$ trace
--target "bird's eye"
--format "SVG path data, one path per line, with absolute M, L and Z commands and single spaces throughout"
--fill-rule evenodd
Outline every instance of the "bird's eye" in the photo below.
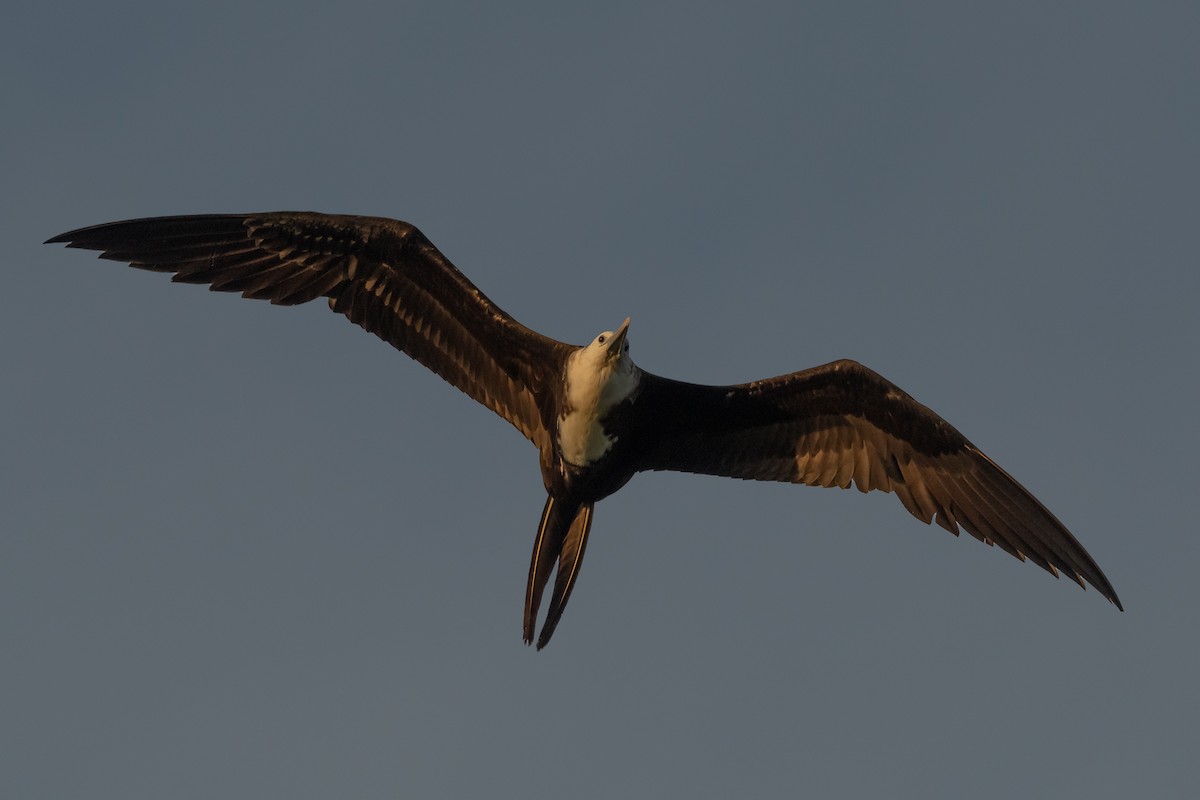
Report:
M 606 338 L 604 335 L 600 335 L 597 339 L 598 343 L 602 344 L 604 343 Z
M 629 346 L 628 342 L 626 342 L 623 347 L 623 351 L 627 353 L 629 350 Z

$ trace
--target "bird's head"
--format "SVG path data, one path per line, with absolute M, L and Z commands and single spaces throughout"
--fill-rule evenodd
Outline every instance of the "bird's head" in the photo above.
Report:
M 629 346 L 627 339 L 627 334 L 631 319 L 627 317 L 617 331 L 604 331 L 597 335 L 585 349 L 593 361 L 602 362 L 619 363 L 628 358 Z
M 629 356 L 629 344 L 626 338 L 630 322 L 627 317 L 616 331 L 605 331 L 599 334 L 587 345 L 575 351 L 567 361 L 565 378 L 568 388 L 569 405 L 573 408 L 585 408 L 598 403 L 603 411 L 628 397 L 638 384 L 641 372 Z
M 590 375 L 595 377 L 579 380 L 596 381 L 605 384 L 612 378 L 629 377 L 637 374 L 637 369 L 629 355 L 629 343 L 626 339 L 630 321 L 628 317 L 616 331 L 605 331 L 599 334 L 587 345 L 579 349 L 571 358 L 571 362 L 580 375 Z

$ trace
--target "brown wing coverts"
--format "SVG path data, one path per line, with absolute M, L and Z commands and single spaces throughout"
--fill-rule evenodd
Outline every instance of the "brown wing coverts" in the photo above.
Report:
M 415 226 L 389 219 L 300 212 L 276 212 L 263 214 L 160 217 L 105 224 L 66 233 L 49 240 L 77 248 L 100 250 L 102 258 L 128 262 L 136 268 L 172 273 L 174 282 L 209 284 L 212 290 L 232 292 L 280 305 L 295 305 L 326 296 L 331 308 L 400 349 L 512 423 L 540 447 L 547 441 L 546 425 L 536 399 L 536 384 L 558 376 L 534 373 L 538 365 L 559 364 L 571 347 L 526 329 L 502 311 L 458 271 Z
M 1021 560 L 1028 559 L 1054 574 L 1064 573 L 1083 586 L 1085 580 L 1120 608 L 1121 603 L 1103 572 L 1067 528 L 1024 488 L 943 419 L 873 371 L 853 361 L 845 360 L 780 377 L 731 387 L 695 387 L 651 376 L 644 392 L 653 392 L 673 413 L 669 420 L 659 420 L 660 444 L 649 452 L 641 469 L 686 471 L 747 479 L 779 481 L 821 486 L 893 492 L 909 512 L 926 523 L 935 522 L 957 536 L 960 526 L 982 542 L 996 545 Z

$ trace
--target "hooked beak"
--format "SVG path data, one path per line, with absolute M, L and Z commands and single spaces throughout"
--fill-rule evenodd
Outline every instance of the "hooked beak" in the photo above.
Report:
M 630 318 L 627 317 L 613 336 L 607 346 L 607 353 L 610 358 L 618 357 L 622 354 L 626 337 L 630 323 Z

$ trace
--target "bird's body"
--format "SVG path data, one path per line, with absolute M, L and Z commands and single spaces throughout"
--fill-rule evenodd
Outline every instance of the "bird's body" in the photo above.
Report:
M 846 360 L 762 381 L 725 387 L 689 384 L 656 376 L 637 367 L 629 356 L 628 318 L 616 332 L 605 331 L 584 347 L 571 346 L 525 328 L 491 302 L 413 226 L 394 220 L 297 212 L 163 217 L 112 223 L 68 232 L 52 239 L 146 269 L 172 273 L 174 279 L 290 306 L 326 296 L 332 309 L 384 339 L 514 425 L 538 448 L 547 498 L 535 541 L 526 593 L 523 637 L 531 643 L 543 591 L 554 571 L 556 583 L 537 647 L 548 643 L 572 591 L 586 547 L 596 503 L 621 488 L 639 471 L 664 470 L 893 492 L 913 515 L 957 534 L 960 525 L 978 539 L 1094 587 L 1120 608 L 1114 589 L 1082 546 L 1044 506 L 939 416 L 866 367 Z
M 563 460 L 575 467 L 586 467 L 602 459 L 616 442 L 605 429 L 603 422 L 617 405 L 634 400 L 641 378 L 641 372 L 628 356 L 625 335 L 629 322 L 628 318 L 618 333 L 604 332 L 592 344 L 573 353 L 568 357 L 564 372 L 564 407 L 559 410 L 557 443 Z M 611 358 L 609 342 L 615 342 L 624 349 L 622 358 Z

